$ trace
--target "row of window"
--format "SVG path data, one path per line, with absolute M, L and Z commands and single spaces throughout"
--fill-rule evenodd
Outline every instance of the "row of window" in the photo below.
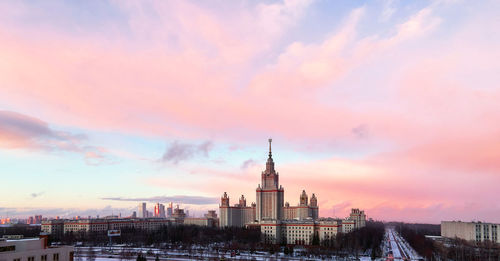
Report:
M 53 256 L 53 261 L 59 261 L 59 253 L 54 253 Z M 45 254 L 46 255 L 41 255 L 41 261 L 47 261 L 47 255 Z M 29 256 L 31 257 L 27 257 L 27 261 L 35 261 L 35 257 L 33 256 Z M 21 258 L 14 258 L 13 261 L 21 261 Z

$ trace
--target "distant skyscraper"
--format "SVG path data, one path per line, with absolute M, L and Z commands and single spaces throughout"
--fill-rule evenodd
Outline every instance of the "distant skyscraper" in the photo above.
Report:
M 146 203 L 142 202 L 144 203 L 140 203 L 138 207 L 137 216 L 139 218 L 147 218 L 147 214 Z
M 154 217 L 163 218 L 167 217 L 165 215 L 165 206 L 163 204 L 157 203 L 154 208 Z
M 167 217 L 172 217 L 173 211 L 173 204 L 174 203 L 170 202 L 168 207 L 167 210 Z

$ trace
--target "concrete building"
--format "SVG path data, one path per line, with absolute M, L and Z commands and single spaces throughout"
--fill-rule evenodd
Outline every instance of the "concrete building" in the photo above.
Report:
M 210 211 L 201 218 L 187 218 L 183 209 L 180 209 L 177 205 L 171 218 L 119 218 L 117 217 L 101 218 L 73 219 L 69 220 L 56 219 L 43 221 L 41 225 L 41 231 L 48 234 L 60 234 L 72 232 L 74 233 L 85 232 L 101 232 L 103 233 L 109 230 L 117 230 L 125 228 L 132 228 L 152 231 L 157 230 L 164 226 L 171 225 L 190 224 L 203 226 L 218 227 L 219 223 L 219 220 L 214 210 Z
M 276 244 L 280 243 L 308 245 L 312 243 L 313 237 L 317 235 L 319 242 L 325 241 L 335 237 L 337 233 L 348 233 L 354 230 L 365 226 L 365 219 L 358 226 L 356 220 L 349 217 L 345 219 L 331 218 L 322 218 L 314 219 L 310 218 L 304 219 L 280 220 L 267 221 L 248 225 L 259 225 L 263 236 L 263 241 L 266 243 Z M 359 209 L 352 209 L 351 214 L 356 213 Z
M 174 203 L 170 202 L 168 207 L 167 210 L 166 217 L 172 217 L 173 211 L 173 204 Z
M 73 261 L 74 249 L 72 246 L 59 246 L 57 247 L 47 246 L 47 237 L 42 237 L 40 238 L 18 239 L 14 240 L 0 239 L 0 261 Z
M 152 231 L 173 223 L 168 219 L 152 218 L 130 219 L 123 219 L 115 218 L 111 219 L 95 218 L 89 219 L 58 220 L 42 221 L 41 231 L 50 234 L 55 234 L 62 230 L 62 233 L 75 232 L 105 232 L 108 230 L 112 230 L 126 228 L 134 228 Z
M 242 227 L 246 224 L 252 222 L 256 221 L 256 205 L 257 204 L 253 203 L 249 206 L 246 205 L 246 200 L 243 194 L 240 196 L 239 203 L 234 205 L 235 206 L 230 206 L 230 200 L 226 192 L 225 192 L 221 198 L 221 204 L 219 208 L 220 218 L 220 226 L 223 227 L 233 226 Z
M 172 214 L 172 218 L 175 218 L 182 219 L 186 217 L 186 212 L 185 214 L 184 209 L 180 209 L 179 206 L 180 205 L 177 205 Z
M 304 190 L 303 190 L 299 200 L 299 204 L 296 206 L 292 206 L 286 201 L 283 211 L 284 215 L 283 219 L 288 220 L 292 219 L 296 219 L 300 220 L 309 218 L 316 219 L 318 218 L 319 209 L 317 203 L 317 199 L 314 193 L 313 193 L 309 204 L 308 200 L 308 196 Z
M 500 243 L 498 235 L 500 224 L 477 222 L 472 222 L 450 221 L 441 221 L 441 236 L 449 238 L 458 238 L 463 239 L 469 241 L 482 242 L 489 241 L 497 243 Z
M 363 210 L 356 209 L 352 209 L 349 218 L 349 220 L 355 221 L 355 225 L 354 227 L 355 229 L 363 227 L 366 225 L 366 216 Z
M 299 202 L 297 206 L 291 206 L 288 202 L 284 204 L 284 189 L 279 183 L 279 174 L 275 169 L 275 165 L 272 156 L 271 144 L 272 140 L 269 138 L 269 152 L 265 170 L 261 174 L 261 181 L 256 190 L 256 202 L 247 207 L 245 196 L 241 196 L 238 204 L 230 207 L 229 197 L 226 192 L 222 195 L 219 210 L 221 227 L 236 226 L 260 227 L 262 234 L 262 240 L 267 243 L 278 244 L 278 243 L 299 244 L 311 244 L 315 235 L 320 241 L 325 240 L 335 235 L 339 232 L 347 233 L 365 226 L 366 224 L 366 216 L 363 210 L 356 209 L 352 209 L 350 216 L 345 219 L 319 219 L 319 211 L 318 200 L 314 192 L 311 196 L 310 200 L 305 190 L 303 190 L 299 197 Z
M 146 205 L 147 204 L 143 202 L 138 205 L 137 217 L 140 218 L 147 218 L 148 216 Z
M 194 225 L 211 227 L 215 227 L 217 226 L 217 222 L 213 219 L 204 217 L 200 218 L 189 217 L 191 218 L 185 218 L 183 222 L 184 225 Z
M 49 234 L 58 235 L 62 235 L 64 232 L 64 224 L 65 220 L 59 219 L 54 219 L 50 220 L 42 221 L 41 230 L 41 231 Z

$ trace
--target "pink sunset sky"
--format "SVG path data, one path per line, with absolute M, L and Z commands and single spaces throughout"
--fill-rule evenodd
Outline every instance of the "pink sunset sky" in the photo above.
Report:
M 273 153 L 286 201 L 295 206 L 302 190 L 318 195 L 321 216 L 345 216 L 353 207 L 364 209 L 368 216 L 377 220 L 438 223 L 442 220 L 478 220 L 500 223 L 500 3 L 496 1 L 329 1 L 319 0 L 243 1 L 1 1 L 0 6 L 0 169 L 2 188 L 0 192 L 0 217 L 19 217 L 38 214 L 52 216 L 130 214 L 139 202 L 176 202 L 197 215 L 218 206 L 219 197 L 227 190 L 233 204 L 242 193 L 252 203 L 267 156 L 267 138 L 273 137 Z

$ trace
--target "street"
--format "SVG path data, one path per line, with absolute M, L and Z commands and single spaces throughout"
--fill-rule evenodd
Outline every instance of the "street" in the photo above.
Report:
M 386 228 L 385 237 L 384 248 L 383 250 L 385 254 L 383 255 L 387 257 L 387 260 L 423 260 L 409 245 L 395 230 L 394 228 Z

